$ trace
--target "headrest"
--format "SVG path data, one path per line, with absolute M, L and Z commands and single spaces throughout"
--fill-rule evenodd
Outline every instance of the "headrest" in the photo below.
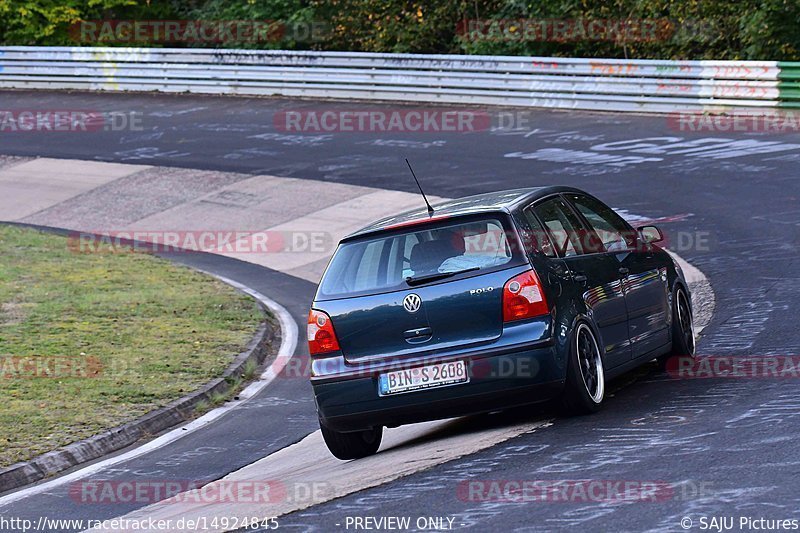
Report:
M 449 258 L 458 256 L 463 254 L 465 250 L 465 246 L 464 239 L 456 232 L 447 231 L 449 232 L 440 232 L 434 240 L 417 243 L 411 250 L 410 258 L 410 267 L 415 273 L 426 272 L 437 272 L 442 263 Z

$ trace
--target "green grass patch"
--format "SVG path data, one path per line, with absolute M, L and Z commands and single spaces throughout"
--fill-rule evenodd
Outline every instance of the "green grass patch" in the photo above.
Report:
M 78 253 L 69 249 L 67 238 L 32 230 L 0 225 L 0 399 L 0 468 L 33 457 L 133 419 L 194 390 L 219 375 L 248 344 L 264 317 L 254 301 L 215 279 L 150 255 L 124 252 Z

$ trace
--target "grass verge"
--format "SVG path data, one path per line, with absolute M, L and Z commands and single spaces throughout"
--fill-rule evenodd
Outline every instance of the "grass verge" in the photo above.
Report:
M 80 440 L 133 419 L 190 392 L 219 375 L 248 344 L 264 317 L 254 301 L 219 281 L 153 256 L 137 253 L 77 253 L 69 249 L 67 238 L 28 229 L 0 225 L 0 399 L 0 468 Z

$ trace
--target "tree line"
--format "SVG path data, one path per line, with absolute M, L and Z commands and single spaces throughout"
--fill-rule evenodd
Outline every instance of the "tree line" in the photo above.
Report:
M 397 0 L 125 0 L 0 0 L 0 42 L 4 45 L 201 47 L 363 51 L 374 52 L 516 55 L 632 58 L 800 60 L 800 0 L 440 0 L 424 2 Z

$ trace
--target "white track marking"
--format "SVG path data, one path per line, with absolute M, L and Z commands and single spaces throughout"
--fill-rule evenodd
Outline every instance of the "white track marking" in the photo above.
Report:
M 230 401 L 198 418 L 166 433 L 125 453 L 97 462 L 58 478 L 17 491 L 0 498 L 0 507 L 5 506 L 31 496 L 47 492 L 65 484 L 81 479 L 107 468 L 143 455 L 163 447 L 213 422 L 242 404 L 269 385 L 286 365 L 296 349 L 298 337 L 298 327 L 294 320 L 284 307 L 259 292 L 227 278 L 210 274 L 218 279 L 248 294 L 266 306 L 278 319 L 281 329 L 281 343 L 274 361 L 257 380 L 244 389 L 239 395 L 239 400 Z
M 124 520 L 172 520 L 174 525 L 178 519 L 196 520 L 201 517 L 221 516 L 231 520 L 257 516 L 279 516 L 365 489 L 377 486 L 498 444 L 516 436 L 549 426 L 551 421 L 533 421 L 497 428 L 464 430 L 454 429 L 460 422 L 451 420 L 423 423 L 386 431 L 381 449 L 377 455 L 354 461 L 343 462 L 331 457 L 318 430 L 301 441 L 268 456 L 196 491 L 178 495 L 179 500 L 165 500 L 125 515 Z M 249 484 L 261 484 L 272 482 L 279 489 L 271 492 L 266 502 L 222 501 L 203 502 L 201 495 L 217 493 L 217 488 L 234 486 L 244 491 Z M 211 527 L 207 531 L 225 531 Z

